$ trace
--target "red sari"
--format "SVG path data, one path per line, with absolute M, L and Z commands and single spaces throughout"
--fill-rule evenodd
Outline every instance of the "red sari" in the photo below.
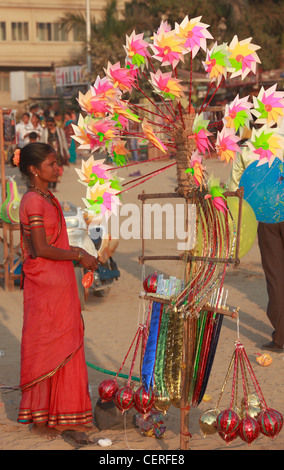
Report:
M 64 219 L 59 202 L 53 197 L 53 205 L 42 196 L 34 192 L 27 192 L 22 199 L 20 208 L 24 261 L 23 265 L 24 279 L 24 314 L 21 349 L 21 387 L 22 393 L 18 421 L 24 423 L 46 422 L 48 427 L 54 427 L 58 425 L 74 425 L 92 422 L 92 408 L 88 388 L 88 377 L 84 351 L 84 329 L 74 269 L 72 261 L 57 261 L 39 257 L 32 259 L 30 255 L 30 233 L 35 227 L 44 226 L 49 245 L 68 250 L 70 248 Z

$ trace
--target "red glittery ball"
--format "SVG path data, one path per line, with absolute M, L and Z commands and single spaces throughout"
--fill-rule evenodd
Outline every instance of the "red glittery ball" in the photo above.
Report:
M 250 444 L 259 436 L 260 432 L 260 427 L 256 419 L 248 415 L 247 415 L 240 421 L 238 429 L 238 432 L 241 439 L 249 444 Z
M 133 407 L 134 403 L 134 398 L 133 391 L 130 387 L 126 386 L 127 387 L 120 388 L 116 393 L 114 399 L 116 405 L 120 411 L 124 412 L 128 410 Z
M 229 434 L 225 434 L 222 432 L 218 430 L 218 433 L 221 438 L 228 444 L 237 438 L 238 438 L 238 430 L 236 430 Z
M 239 423 L 239 418 L 237 414 L 237 413 L 230 409 L 229 409 L 222 411 L 217 417 L 216 423 L 217 427 L 217 430 L 226 435 L 232 434 L 235 431 L 237 431 Z
M 149 389 L 149 392 L 146 392 L 143 386 L 140 386 L 136 391 L 134 395 L 134 405 L 138 412 L 142 414 L 144 414 L 150 411 L 154 404 L 155 400 L 154 394 L 153 393 L 151 389 Z
M 118 389 L 118 386 L 116 380 L 112 379 L 107 379 L 100 383 L 98 390 L 102 403 L 112 401 Z
M 143 282 L 143 287 L 146 293 L 156 293 L 157 287 L 157 281 L 158 275 L 156 271 L 154 274 L 152 274 L 145 278 L 145 279 Z
M 260 427 L 260 431 L 265 435 L 273 438 L 277 436 L 281 430 L 283 425 L 283 416 L 277 411 L 270 408 L 268 408 L 260 413 L 257 420 Z

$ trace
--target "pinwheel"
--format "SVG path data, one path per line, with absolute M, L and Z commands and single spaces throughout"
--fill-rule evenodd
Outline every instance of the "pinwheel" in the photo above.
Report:
M 250 43 L 252 38 L 249 38 L 239 41 L 237 36 L 234 37 L 229 46 L 229 60 L 231 65 L 228 67 L 228 71 L 232 73 L 231 78 L 241 75 L 243 80 L 248 74 L 250 72 L 256 73 L 256 64 L 260 62 L 259 58 L 256 52 L 261 47 Z
M 126 36 L 126 46 L 124 46 L 127 55 L 126 59 L 127 63 L 130 63 L 138 67 L 142 66 L 147 65 L 147 59 L 150 55 L 147 49 L 147 47 L 150 45 L 143 39 L 144 33 L 136 34 L 134 30 L 130 36 Z
M 101 119 L 90 119 L 87 123 L 87 127 L 86 125 L 87 130 L 91 136 L 92 139 L 91 144 L 91 151 L 100 150 L 104 150 L 106 147 L 108 142 L 113 139 L 117 137 L 117 129 L 115 128 L 115 124 L 112 120 L 108 117 Z
M 117 140 L 110 145 L 109 151 L 113 161 L 115 163 L 119 166 L 124 166 L 126 162 L 129 158 L 130 152 L 126 147 L 126 141 L 118 140 Z
M 209 194 L 205 195 L 204 198 L 207 199 L 212 198 L 212 202 L 215 208 L 220 211 L 226 214 L 227 210 L 228 210 L 227 205 L 227 201 L 224 195 L 223 196 L 224 191 L 225 190 L 220 187 L 220 179 L 218 178 L 214 178 L 213 173 L 209 178 L 208 182 L 208 186 Z
M 127 104 L 121 101 L 114 101 L 112 105 L 112 111 L 114 116 L 113 119 L 117 120 L 121 126 L 125 129 L 128 127 L 128 122 L 131 121 L 136 122 L 140 122 L 140 119 L 138 115 L 134 113 L 129 109 L 127 108 Z
M 92 118 L 88 117 L 84 118 L 80 113 L 78 120 L 78 125 L 76 125 L 72 123 L 72 127 L 74 132 L 74 135 L 72 135 L 72 138 L 79 143 L 79 144 L 78 148 L 84 150 L 89 150 L 93 149 L 95 144 L 95 140 L 92 135 L 88 132 L 87 127 L 87 122 Z
M 92 89 L 90 89 L 86 92 L 85 96 L 82 92 L 79 91 L 77 100 L 80 107 L 84 112 L 92 114 L 93 110 L 91 103 L 91 100 L 93 96 Z
M 175 28 L 176 34 L 184 39 L 183 45 L 185 49 L 185 53 L 192 51 L 192 57 L 193 59 L 201 47 L 206 52 L 206 39 L 214 39 L 210 33 L 207 29 L 210 26 L 200 22 L 201 16 L 193 19 L 188 19 L 187 15 L 180 24 L 176 24 Z
M 142 123 L 142 129 L 147 139 L 148 140 L 156 147 L 160 149 L 162 152 L 166 153 L 167 149 L 167 147 L 163 144 L 159 138 L 157 138 L 153 130 L 152 126 L 146 121 L 145 117 Z
M 266 90 L 262 87 L 257 97 L 253 96 L 254 108 L 252 112 L 257 118 L 256 123 L 269 124 L 267 125 L 279 124 L 283 121 L 284 111 L 284 92 L 276 91 L 277 84 L 275 84 Z
M 189 168 L 184 171 L 188 173 L 192 174 L 195 184 L 200 187 L 201 190 L 204 183 L 204 174 L 205 168 L 202 164 L 202 156 L 197 152 L 199 151 L 195 151 L 192 155 Z
M 179 98 L 184 97 L 183 88 L 180 84 L 181 80 L 179 80 L 173 77 L 171 72 L 163 73 L 159 70 L 155 73 L 150 73 L 151 77 L 150 81 L 153 86 L 155 91 L 166 99 L 174 100 L 175 98 Z
M 120 89 L 116 86 L 115 87 L 112 80 L 111 80 L 106 76 L 101 79 L 98 75 L 95 82 L 91 88 L 93 96 L 95 96 L 96 99 L 100 99 L 108 102 L 114 100 L 119 100 L 121 96 L 122 93 Z
M 128 69 L 127 68 L 123 68 L 120 66 L 120 62 L 117 62 L 117 63 L 113 65 L 109 62 L 108 63 L 107 69 L 104 69 L 106 75 L 113 84 L 114 88 L 118 87 L 121 91 L 126 92 L 131 92 L 133 85 L 133 79 L 129 73 Z
M 250 120 L 252 119 L 252 115 L 250 110 L 254 103 L 248 102 L 249 96 L 241 98 L 240 99 L 238 94 L 233 101 L 227 106 L 226 104 L 224 121 L 227 128 L 234 129 L 237 131 L 245 127 L 249 127 Z
M 227 163 L 236 159 L 236 153 L 241 151 L 241 150 L 237 143 L 240 139 L 240 137 L 236 135 L 232 129 L 223 128 L 221 132 L 218 132 L 217 137 L 216 143 L 215 147 L 218 155 L 221 161 L 225 161 Z
M 154 40 L 152 45 L 151 43 L 151 47 L 154 53 L 153 58 L 161 62 L 162 66 L 170 65 L 175 69 L 180 60 L 184 61 L 183 60 L 183 52 L 184 50 L 183 45 L 184 39 L 176 35 L 174 31 L 163 32 L 163 30 L 158 34 L 154 34 Z
M 227 76 L 227 68 L 230 64 L 228 59 L 229 53 L 227 43 L 218 46 L 216 42 L 211 50 L 207 50 L 206 60 L 203 62 L 204 68 L 207 73 L 207 77 L 213 82 L 216 81 L 217 86 L 219 85 L 223 77 L 226 78 Z
M 194 137 L 195 139 L 196 145 L 199 152 L 205 154 L 207 151 L 210 152 L 210 148 L 214 148 L 209 139 L 209 137 L 213 135 L 207 130 L 207 127 L 209 123 L 209 120 L 207 120 L 203 119 L 203 113 L 202 113 L 198 115 L 196 115 L 193 125 L 193 132 L 194 136 L 189 136 L 189 139 L 190 138 Z
M 117 207 L 121 204 L 120 200 L 118 196 L 119 190 L 112 188 L 109 183 L 101 185 L 98 181 L 93 187 L 87 187 L 86 198 L 82 198 L 88 211 L 92 211 L 96 214 L 100 213 L 108 219 L 111 214 L 117 214 Z
M 284 137 L 278 133 L 274 129 L 264 125 L 259 130 L 253 129 L 251 139 L 247 142 L 248 148 L 251 150 L 250 155 L 254 158 L 259 161 L 258 166 L 268 162 L 269 168 L 273 162 L 277 158 L 283 160 Z

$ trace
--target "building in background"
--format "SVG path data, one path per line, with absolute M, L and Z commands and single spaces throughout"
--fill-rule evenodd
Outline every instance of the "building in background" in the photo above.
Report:
M 83 52 L 84 44 L 74 30 L 67 32 L 60 27 L 59 20 L 67 13 L 81 14 L 85 15 L 88 2 L 90 11 L 90 16 L 99 22 L 103 14 L 108 0 L 50 0 L 46 1 L 40 0 L 26 0 L 22 3 L 18 0 L 1 0 L 0 7 L 0 107 L 7 107 L 23 111 L 27 105 L 34 101 L 48 98 L 55 99 L 58 89 L 86 83 L 86 66 L 87 58 Z M 118 0 L 117 4 L 118 10 L 122 9 L 125 0 Z M 75 65 L 70 68 L 65 66 L 72 61 Z

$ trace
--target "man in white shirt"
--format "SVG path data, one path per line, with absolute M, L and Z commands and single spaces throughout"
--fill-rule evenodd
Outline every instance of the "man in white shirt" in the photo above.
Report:
M 38 140 L 41 140 L 42 135 L 43 131 L 43 128 L 40 123 L 40 119 L 39 115 L 35 114 L 33 114 L 28 125 L 27 126 L 27 139 L 31 132 L 36 132 L 36 133 L 38 136 Z
M 27 144 L 29 143 L 29 139 L 28 134 L 29 134 L 28 127 L 30 120 L 30 118 L 29 113 L 24 113 L 20 122 L 16 125 L 16 129 L 17 139 L 18 148 L 22 148 Z

